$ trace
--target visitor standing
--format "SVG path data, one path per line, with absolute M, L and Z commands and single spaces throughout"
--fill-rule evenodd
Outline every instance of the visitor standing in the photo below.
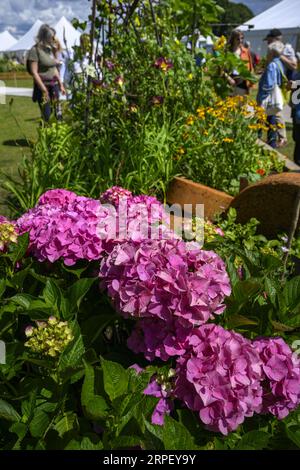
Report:
M 234 54 L 244 62 L 247 68 L 252 73 L 254 69 L 251 56 L 250 49 L 244 46 L 244 35 L 242 31 L 237 29 L 233 31 L 230 37 L 228 44 L 228 50 Z M 244 95 L 249 94 L 249 90 L 251 86 L 250 82 L 242 78 L 237 70 L 233 70 L 228 76 L 228 80 L 233 89 L 233 95 Z
M 267 61 L 267 65 L 265 70 L 260 79 L 257 99 L 258 105 L 264 107 L 268 115 L 267 120 L 269 129 L 268 132 L 268 144 L 275 149 L 278 145 L 278 125 L 277 116 L 280 111 L 276 111 L 276 107 L 279 103 L 275 93 L 281 93 L 282 80 L 282 69 L 283 65 L 279 57 L 282 53 L 284 46 L 282 42 L 274 42 L 268 46 Z M 283 98 L 281 95 L 281 102 L 283 107 Z
M 275 28 L 270 30 L 266 37 L 264 39 L 267 43 L 269 45 L 275 42 L 282 42 L 284 45 L 282 52 L 279 57 L 283 65 L 284 77 L 285 81 L 291 80 L 293 73 L 297 68 L 297 60 L 294 48 L 288 43 L 284 44 L 283 40 L 283 36 L 282 32 L 278 29 Z M 287 142 L 287 138 L 285 120 L 282 113 L 278 113 L 276 117 L 276 121 L 279 126 L 278 130 L 279 138 L 278 147 L 283 147 Z
M 289 82 L 289 88 L 291 89 L 292 95 L 291 103 L 292 109 L 293 131 L 293 139 L 295 143 L 294 156 L 294 162 L 300 166 L 300 53 L 297 53 L 298 65 L 298 70 L 294 73 L 293 80 Z
M 60 92 L 65 94 L 65 90 L 58 71 L 59 60 L 55 56 L 53 50 L 55 38 L 55 30 L 46 24 L 45 24 L 40 27 L 37 37 L 36 43 L 29 52 L 27 59 L 27 68 L 33 77 L 34 81 L 33 101 L 38 103 L 40 107 L 42 116 L 45 122 L 49 121 L 52 112 L 56 112 L 56 106 L 58 102 Z

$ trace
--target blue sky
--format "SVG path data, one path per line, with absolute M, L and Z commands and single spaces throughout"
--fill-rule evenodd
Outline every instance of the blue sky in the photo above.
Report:
M 70 20 L 75 17 L 83 19 L 86 19 L 90 10 L 90 2 L 87 0 L 0 0 L 0 32 L 6 29 L 17 36 L 24 34 L 31 26 L 36 19 L 40 19 L 42 21 L 53 25 L 59 20 L 62 15 L 66 16 Z M 270 7 L 280 0 L 231 0 L 237 3 L 241 2 L 248 5 L 256 14 Z
M 271 7 L 277 3 L 281 0 L 230 0 L 236 3 L 243 3 L 249 7 L 254 13 L 254 14 L 258 14 L 267 9 Z

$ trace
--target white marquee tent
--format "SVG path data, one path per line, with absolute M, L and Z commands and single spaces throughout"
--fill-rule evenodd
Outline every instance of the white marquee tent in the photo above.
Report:
M 245 39 L 251 42 L 252 50 L 262 55 L 265 54 L 267 47 L 266 41 L 263 41 L 269 31 L 274 28 L 279 29 L 283 34 L 283 39 L 285 43 L 290 43 L 298 51 L 300 51 L 300 0 L 282 0 L 282 1 L 248 21 L 239 28 L 244 30 Z
M 79 45 L 80 38 L 80 34 L 67 19 L 63 16 L 58 22 L 57 24 L 53 26 L 56 31 L 57 36 L 61 43 L 64 49 L 66 43 L 69 50 L 75 45 Z M 8 52 L 14 52 L 23 54 L 31 48 L 35 43 L 38 32 L 40 27 L 43 23 L 39 20 L 37 20 L 27 33 L 23 36 L 13 46 L 8 49 Z
M 80 32 L 76 30 L 70 22 L 63 16 L 54 27 L 57 36 L 64 49 L 71 49 L 74 45 L 79 46 L 80 42 Z
M 16 42 L 17 44 L 17 39 L 16 39 L 7 31 L 3 31 L 5 32 L 0 33 L 0 52 L 4 52 L 14 45 Z
M 13 46 L 8 49 L 8 52 L 13 52 L 24 53 L 24 52 L 29 50 L 35 43 L 35 39 L 39 30 L 40 27 L 43 23 L 39 20 L 38 19 L 25 35 L 22 36 Z

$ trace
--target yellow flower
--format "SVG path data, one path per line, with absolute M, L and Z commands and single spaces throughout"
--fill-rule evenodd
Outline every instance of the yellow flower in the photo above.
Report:
M 193 74 L 191 73 L 189 73 L 187 78 L 189 79 L 187 80 L 192 80 L 193 78 Z
M 230 143 L 234 142 L 234 139 L 230 138 L 224 138 L 223 141 L 225 143 Z
M 140 24 L 140 20 L 138 16 L 136 16 L 134 20 L 135 25 L 138 27 L 140 27 L 141 23 Z
M 215 42 L 214 47 L 215 50 L 220 50 L 225 48 L 227 41 L 226 37 L 223 35 Z
M 186 126 L 187 125 L 189 126 L 194 124 L 195 118 L 194 116 L 189 116 L 186 122 Z
M 207 130 L 204 130 L 203 133 L 203 135 L 207 136 L 209 134 Z

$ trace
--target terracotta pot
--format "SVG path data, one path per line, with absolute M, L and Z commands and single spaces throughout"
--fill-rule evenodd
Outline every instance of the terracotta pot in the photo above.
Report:
M 195 208 L 197 204 L 204 204 L 204 214 L 205 218 L 212 219 L 218 214 L 223 212 L 229 207 L 234 198 L 226 193 L 192 181 L 182 177 L 176 177 L 170 184 L 167 194 L 167 204 L 178 204 L 183 207 L 186 204 L 191 204 L 193 209 L 193 213 L 195 213 Z

